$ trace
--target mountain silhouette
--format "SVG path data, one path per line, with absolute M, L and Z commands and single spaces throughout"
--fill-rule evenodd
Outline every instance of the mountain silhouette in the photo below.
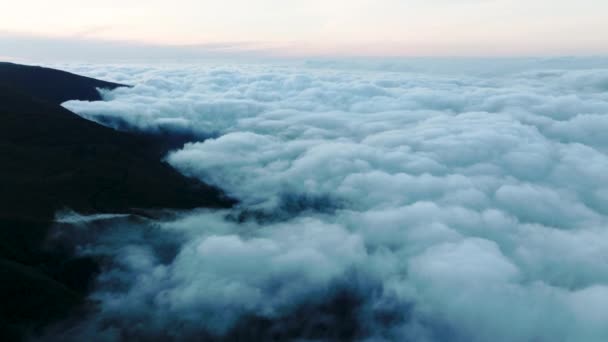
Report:
M 80 117 L 59 105 L 68 100 L 100 101 L 99 88 L 113 89 L 124 85 L 102 81 L 52 69 L 0 62 L 0 185 L 0 303 L 0 336 L 15 340 L 23 338 L 25 332 L 30 332 L 65 316 L 81 303 L 86 294 L 87 284 L 95 274 L 97 266 L 94 260 L 76 257 L 67 252 L 45 249 L 45 240 L 56 211 L 66 209 L 86 214 L 101 213 L 135 213 L 150 209 L 187 209 L 199 207 L 225 208 L 235 203 L 218 189 L 182 175 L 161 160 L 168 149 L 166 143 L 152 137 L 117 131 Z

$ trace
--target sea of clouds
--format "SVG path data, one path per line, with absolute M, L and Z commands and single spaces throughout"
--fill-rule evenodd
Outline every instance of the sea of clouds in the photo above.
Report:
M 192 211 L 157 220 L 119 217 L 82 220 L 72 214 L 59 219 L 59 226 L 73 238 L 84 230 L 96 232 L 92 241 L 78 240 L 80 254 L 106 255 L 109 261 L 91 298 L 99 302 L 99 313 L 57 334 L 66 338 L 202 339 L 268 340 L 475 341 L 608 341 L 608 71 L 608 59 L 497 60 L 331 61 L 144 66 L 72 65 L 63 67 L 73 72 L 134 85 L 103 93 L 105 102 L 66 102 L 64 106 L 84 117 L 121 129 L 155 132 L 191 133 L 201 139 L 168 154 L 165 160 L 182 173 L 218 186 L 241 202 L 235 209 L 223 211 Z

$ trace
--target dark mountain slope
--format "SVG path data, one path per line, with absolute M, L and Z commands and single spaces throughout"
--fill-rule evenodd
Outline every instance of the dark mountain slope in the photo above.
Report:
M 34 66 L 27 66 L 4 62 L 0 62 L 0 83 L 12 89 L 21 91 L 41 100 L 56 104 L 60 104 L 69 100 L 97 101 L 101 99 L 100 95 L 96 88 L 113 89 L 126 85 L 118 84 L 81 76 L 58 70 Z
M 224 207 L 231 203 L 222 198 L 221 191 L 186 178 L 161 161 L 163 151 L 149 138 L 115 131 L 84 119 L 59 106 L 38 100 L 28 95 L 0 86 L 0 162 L 3 166 L 0 172 L 0 187 L 4 190 L 0 196 L 0 218 L 48 218 L 55 210 L 67 207 L 84 212 L 127 212 L 132 208 L 190 208 L 202 206 L 215 207 Z
M 138 209 L 170 208 L 183 209 L 199 207 L 229 207 L 234 203 L 219 190 L 183 176 L 161 160 L 166 148 L 165 144 L 151 138 L 113 130 L 82 118 L 60 106 L 61 102 L 70 99 L 99 100 L 96 88 L 120 86 L 54 70 L 0 63 L 0 304 L 0 340 L 14 340 L 63 316 L 84 298 L 88 282 L 98 269 L 94 260 L 75 258 L 66 251 L 50 250 L 44 244 L 48 229 L 57 210 L 68 208 L 85 213 L 115 212 L 130 213 Z

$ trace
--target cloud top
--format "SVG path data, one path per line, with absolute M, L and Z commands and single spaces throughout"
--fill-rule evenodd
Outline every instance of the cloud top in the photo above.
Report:
M 160 247 L 135 240 L 126 244 L 122 233 L 100 245 L 115 246 L 114 269 L 102 274 L 95 297 L 101 301 L 101 313 L 75 330 L 81 334 L 92 331 L 129 336 L 155 336 L 166 333 L 169 338 L 208 336 L 230 339 L 239 336 L 333 339 L 443 341 L 602 341 L 608 338 L 606 307 L 608 300 L 608 175 L 607 141 L 602 133 L 608 113 L 608 69 L 568 60 L 545 67 L 542 62 L 502 74 L 478 69 L 476 73 L 430 71 L 427 66 L 404 70 L 367 64 L 357 68 L 350 62 L 295 67 L 283 65 L 239 65 L 161 68 L 82 66 L 74 70 L 135 84 L 133 88 L 105 92 L 106 103 L 69 102 L 64 105 L 85 117 L 111 124 L 118 119 L 144 131 L 189 129 L 214 138 L 188 145 L 166 156 L 169 163 L 185 174 L 218 185 L 243 202 L 240 208 L 226 212 L 193 212 L 153 224 L 151 229 L 179 237 L 171 258 L 161 258 Z

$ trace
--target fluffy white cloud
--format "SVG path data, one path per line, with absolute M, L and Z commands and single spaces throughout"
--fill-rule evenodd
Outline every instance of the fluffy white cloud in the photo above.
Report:
M 193 212 L 159 224 L 156 229 L 183 237 L 172 260 L 160 261 L 156 245 L 120 242 L 116 259 L 122 280 L 129 275 L 137 277 L 115 290 L 111 271 L 101 276 L 95 297 L 101 301 L 103 326 L 142 336 L 183 327 L 171 337 L 207 333 L 231 336 L 253 319 L 262 319 L 291 337 L 331 339 L 345 336 L 319 332 L 322 325 L 351 327 L 359 338 L 432 341 L 602 341 L 608 339 L 608 319 L 602 303 L 608 302 L 608 158 L 604 134 L 608 112 L 608 67 L 592 69 L 574 59 L 548 68 L 541 63 L 514 72 L 490 73 L 429 72 L 429 68 L 409 68 L 404 72 L 350 63 L 293 65 L 176 66 L 164 68 L 79 66 L 72 70 L 133 84 L 133 88 L 104 93 L 106 103 L 69 102 L 64 105 L 85 117 L 111 124 L 119 122 L 137 130 L 191 131 L 214 138 L 188 144 L 166 157 L 182 173 L 219 186 L 242 202 L 238 208 L 226 213 Z M 326 308 L 344 291 L 358 303 L 339 314 Z M 294 325 L 293 318 L 303 311 L 311 316 Z M 354 313 L 354 323 L 344 323 L 344 317 Z

